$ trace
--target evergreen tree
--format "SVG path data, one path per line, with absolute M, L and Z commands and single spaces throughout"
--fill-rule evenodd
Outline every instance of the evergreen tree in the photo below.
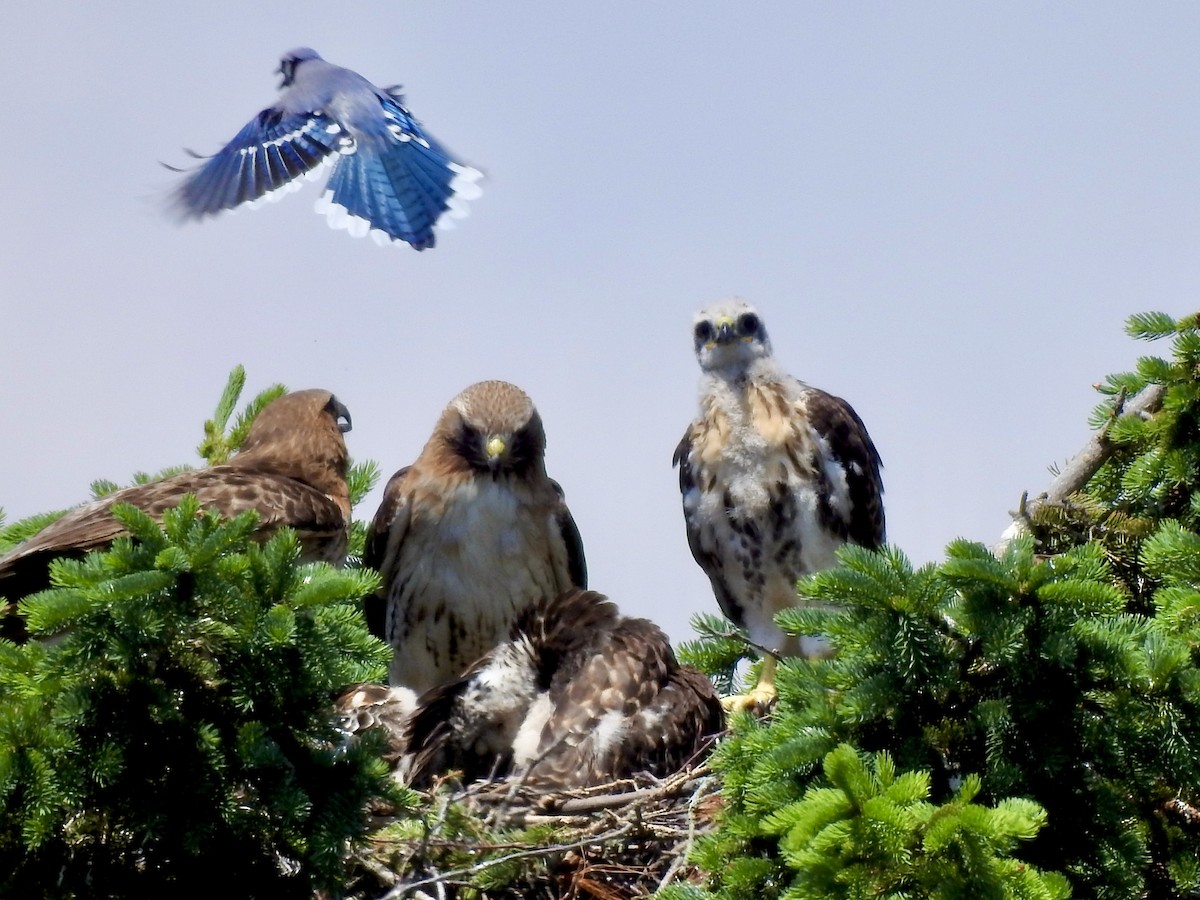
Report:
M 131 534 L 106 551 L 52 563 L 52 588 L 21 601 L 34 641 L 0 646 L 0 895 L 28 897 L 146 897 L 184 889 L 245 896 L 312 896 L 315 887 L 340 892 L 348 846 L 363 836 L 367 801 L 383 797 L 402 802 L 371 739 L 349 742 L 333 727 L 330 698 L 342 685 L 382 676 L 390 653 L 366 631 L 358 604 L 378 583 L 370 571 L 300 563 L 296 536 L 283 530 L 262 546 L 249 539 L 257 522 L 252 512 L 224 521 L 189 497 L 158 524 L 132 506 L 118 503 L 113 512 Z M 230 431 L 226 430 L 245 377 L 236 369 L 200 448 L 206 462 L 220 461 L 237 449 L 257 411 L 284 390 L 278 386 L 253 399 Z M 370 488 L 374 466 L 356 466 L 351 495 L 356 502 Z M 12 544 L 53 516 L 4 528 L 0 537 Z M 96 483 L 97 496 L 115 488 L 110 482 Z
M 949 545 L 944 563 L 916 568 L 895 548 L 843 550 L 840 567 L 802 580 L 801 595 L 847 608 L 843 614 L 791 609 L 778 617 L 789 632 L 830 634 L 839 654 L 830 661 L 787 660 L 780 668 L 778 708 L 765 723 L 741 716 L 713 762 L 724 778 L 727 804 L 715 833 L 702 840 L 695 859 L 713 875 L 706 889 L 680 888 L 674 896 L 769 897 L 1047 897 L 1166 898 L 1200 896 L 1200 535 L 1200 329 L 1196 320 L 1153 314 L 1131 318 L 1129 332 L 1138 338 L 1173 338 L 1172 357 L 1140 359 L 1136 372 L 1111 377 L 1101 389 L 1108 397 L 1095 414 L 1098 453 L 1078 492 L 1036 499 L 1028 508 L 1025 532 L 998 551 L 960 540 Z M 710 636 L 685 647 L 685 657 L 727 679 L 744 650 L 710 618 L 696 624 Z M 1127 399 L 1143 397 L 1137 412 L 1124 412 Z

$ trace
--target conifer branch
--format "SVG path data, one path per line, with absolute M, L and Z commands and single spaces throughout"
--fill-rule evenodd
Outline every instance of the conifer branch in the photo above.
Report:
M 1014 523 L 1007 528 L 995 550 L 999 554 L 1016 536 L 1028 532 L 1030 523 L 1039 509 L 1046 506 L 1061 505 L 1072 495 L 1081 490 L 1113 453 L 1114 447 L 1108 436 L 1110 425 L 1123 415 L 1152 416 L 1161 406 L 1165 390 L 1164 384 L 1149 384 L 1127 402 L 1124 390 L 1116 397 L 1107 421 L 1068 462 L 1058 473 L 1046 490 L 1031 499 L 1026 491 L 1022 496 L 1017 510 L 1011 513 Z

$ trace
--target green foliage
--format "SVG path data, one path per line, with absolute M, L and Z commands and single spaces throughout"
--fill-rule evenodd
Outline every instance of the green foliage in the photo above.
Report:
M 1113 453 L 1080 494 L 1065 505 L 1043 508 L 1033 522 L 1042 550 L 1054 553 L 1084 540 L 1095 540 L 1105 547 L 1117 575 L 1137 609 L 1149 615 L 1153 610 L 1152 596 L 1156 585 L 1137 567 L 1141 544 L 1162 520 L 1173 519 L 1192 532 L 1200 529 L 1200 319 L 1194 315 L 1175 320 L 1161 312 L 1131 316 L 1126 331 L 1141 340 L 1171 339 L 1168 354 L 1140 358 L 1134 371 L 1110 375 L 1098 389 L 1107 397 L 1092 413 L 1091 424 L 1104 432 Z M 1147 388 L 1162 389 L 1161 409 L 1153 416 L 1119 414 L 1124 403 Z
M 1007 856 L 1018 842 L 1030 840 L 1044 825 L 1045 812 L 1030 800 L 1008 799 L 991 808 L 973 802 L 980 789 L 978 778 L 971 777 L 940 807 L 928 802 L 930 782 L 927 772 L 898 772 L 887 752 L 865 759 L 850 746 L 843 743 L 823 757 L 820 773 L 800 798 L 782 805 L 759 822 L 762 834 L 776 839 L 786 872 L 770 884 L 771 895 L 787 898 L 1022 898 L 1049 900 L 1070 896 L 1069 884 L 1061 875 L 1040 872 Z M 724 897 L 752 896 L 764 887 L 756 876 L 761 865 L 745 866 L 749 879 L 741 883 L 731 876 L 718 895 Z M 723 870 L 723 840 L 704 840 L 697 855 L 704 868 Z M 687 891 L 675 896 L 696 896 Z
M 352 462 L 347 475 L 347 481 L 352 507 L 356 507 L 378 483 L 381 473 L 380 465 L 373 460 L 367 460 L 360 462 Z M 353 563 L 360 561 L 364 553 L 367 535 L 368 523 L 360 519 L 352 521 L 348 551 L 349 560 Z
M 0 895 L 30 897 L 129 897 L 209 890 L 237 896 L 311 896 L 316 888 L 341 893 L 349 846 L 364 839 L 367 803 L 383 799 L 403 810 L 413 798 L 392 782 L 374 736 L 350 742 L 334 728 L 329 700 L 344 685 L 383 678 L 391 651 L 366 632 L 360 600 L 378 586 L 371 570 L 300 564 L 297 538 L 285 530 L 261 546 L 250 539 L 257 523 L 253 512 L 225 522 L 189 497 L 159 525 L 134 507 L 118 503 L 113 511 L 132 536 L 117 540 L 107 552 L 52 563 L 52 589 L 23 599 L 19 606 L 35 639 L 24 645 L 0 644 Z M 207 464 L 221 463 L 240 446 L 257 411 L 285 390 L 277 385 L 255 397 L 229 428 L 245 379 L 240 367 L 232 373 L 199 451 Z M 21 542 L 62 513 L 50 513 L 0 528 L 0 551 Z M 379 477 L 375 462 L 356 463 L 350 474 L 352 502 L 359 502 Z M 119 488 L 103 480 L 92 485 L 97 498 Z M 137 473 L 136 484 L 186 469 L 173 467 L 153 476 Z
M 1079 497 L 1035 515 L 1030 534 L 1009 543 L 999 555 L 978 543 L 953 542 L 943 563 L 914 568 L 898 550 L 844 549 L 839 568 L 808 577 L 798 586 L 802 597 L 843 608 L 840 614 L 801 608 L 780 614 L 779 623 L 793 633 L 825 632 L 839 650 L 833 661 L 780 663 L 778 707 L 766 722 L 741 715 L 714 759 L 728 802 L 715 833 L 702 840 L 694 858 L 712 874 L 706 889 L 680 888 L 672 897 L 1027 897 L 1168 898 L 1196 895 L 1200 882 L 1200 480 L 1200 337 L 1195 316 L 1178 322 L 1153 313 L 1131 319 L 1130 332 L 1141 339 L 1174 338 L 1170 359 L 1142 359 L 1136 372 L 1110 378 L 1101 389 L 1111 397 L 1097 416 L 1113 452 Z M 1163 385 L 1163 408 L 1153 416 L 1113 415 L 1115 401 L 1150 384 Z M 726 673 L 732 650 L 703 638 L 686 651 L 690 660 Z
M 38 514 L 5 526 L 0 516 L 0 554 L 6 553 L 11 549 L 24 541 L 58 518 L 62 516 L 65 510 L 59 510 L 53 512 Z
M 739 664 L 744 660 L 752 658 L 753 652 L 745 632 L 720 616 L 706 613 L 698 613 L 692 617 L 691 624 L 700 639 L 682 643 L 678 649 L 678 656 L 683 663 L 697 667 L 707 673 L 720 693 L 728 695 L 736 692 L 739 685 L 737 674 Z
M 229 423 L 245 384 L 245 370 L 240 364 L 232 370 L 212 418 L 204 423 L 204 438 L 197 448 L 197 453 L 209 465 L 224 464 L 243 443 L 258 412 L 270 402 L 288 391 L 282 384 L 275 384 L 256 395 L 238 416 L 230 429 Z
M 135 538 L 118 540 L 110 551 L 54 564 L 54 588 L 21 601 L 32 633 L 53 639 L 0 645 L 0 855 L 0 892 L 7 896 L 145 896 L 182 889 L 214 888 L 239 895 L 309 896 L 315 886 L 339 886 L 347 842 L 362 835 L 364 803 L 392 792 L 387 772 L 370 741 L 347 744 L 333 727 L 327 704 L 333 691 L 348 683 L 382 675 L 388 653 L 364 628 L 357 603 L 378 581 L 370 572 L 299 564 L 299 543 L 286 531 L 260 546 L 249 539 L 256 521 L 252 512 L 225 523 L 187 497 L 159 526 L 135 508 L 120 504 L 114 512 Z

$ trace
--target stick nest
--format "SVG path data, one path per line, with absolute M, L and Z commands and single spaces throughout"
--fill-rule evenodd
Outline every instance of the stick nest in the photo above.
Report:
M 491 900 L 619 900 L 649 895 L 669 883 L 701 880 L 704 874 L 687 862 L 694 840 L 711 828 L 720 803 L 718 778 L 702 763 L 661 780 L 644 777 L 573 791 L 545 791 L 516 779 L 482 781 L 463 788 L 446 778 L 426 794 L 415 794 L 411 810 L 374 810 L 371 837 L 353 856 L 353 879 L 347 896 L 359 900 L 386 898 L 487 898 Z

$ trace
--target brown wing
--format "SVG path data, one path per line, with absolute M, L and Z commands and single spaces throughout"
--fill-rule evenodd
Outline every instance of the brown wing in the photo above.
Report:
M 387 606 L 395 555 L 398 551 L 407 519 L 408 476 L 412 467 L 406 466 L 394 473 L 385 486 L 381 503 L 375 514 L 367 536 L 363 564 L 380 572 L 382 584 L 378 592 L 364 599 L 364 613 L 370 632 L 382 640 L 386 640 Z M 389 553 L 389 542 L 398 517 L 402 517 L 398 525 L 400 531 Z
M 324 494 L 292 479 L 225 466 L 185 472 L 158 482 L 126 488 L 66 513 L 0 560 L 0 592 L 14 599 L 48 587 L 48 561 L 59 556 L 81 556 L 91 550 L 106 546 L 126 531 L 110 512 L 116 502 L 130 503 L 160 522 L 165 511 L 178 505 L 184 494 L 195 494 L 203 507 L 212 508 L 227 518 L 252 509 L 259 513 L 258 537 L 264 540 L 281 527 L 290 526 L 297 531 L 306 559 L 337 561 L 345 551 L 347 523 L 340 506 Z
M 886 541 L 886 533 L 880 456 L 861 419 L 844 399 L 814 388 L 808 388 L 805 398 L 807 415 L 814 430 L 825 437 L 836 459 L 845 469 L 851 504 L 850 520 L 847 524 L 849 540 L 869 549 L 879 548 Z
M 483 657 L 462 676 L 423 695 L 407 725 L 407 771 L 413 784 L 422 785 L 440 771 L 459 770 L 466 781 L 509 772 L 511 765 L 521 766 L 523 778 L 541 787 L 564 788 L 598 784 L 644 772 L 666 777 L 708 747 L 711 737 L 723 729 L 723 713 L 714 688 L 700 672 L 678 665 L 664 633 L 648 620 L 621 617 L 615 605 L 596 592 L 574 589 L 524 612 L 514 629 L 511 641 Z
M 724 580 L 721 557 L 708 549 L 704 544 L 701 527 L 694 517 L 693 510 L 699 498 L 700 487 L 696 480 L 690 460 L 693 445 L 692 426 L 688 428 L 676 449 L 673 458 L 673 464 L 679 468 L 679 480 L 688 544 L 694 559 L 709 578 L 718 605 L 726 617 L 741 627 L 745 627 L 745 619 L 740 605 Z
M 396 764 L 406 753 L 408 745 L 407 738 L 408 720 L 416 706 L 416 697 L 407 689 L 372 683 L 362 683 L 346 688 L 335 698 L 334 711 L 339 727 L 350 736 L 370 730 L 381 730 L 384 735 L 385 747 L 384 758 Z
M 434 776 L 454 770 L 460 772 L 464 782 L 508 773 L 512 761 L 513 743 L 521 723 L 528 713 L 539 689 L 537 660 L 518 630 L 514 628 L 514 639 L 480 658 L 460 676 L 425 692 L 418 701 L 416 710 L 405 723 L 404 741 L 407 752 L 399 770 L 411 786 L 424 787 Z
M 568 554 L 568 566 L 571 582 L 574 586 L 583 589 L 587 587 L 587 576 L 586 563 L 581 535 L 565 501 L 565 492 L 557 481 L 550 479 L 552 485 L 559 498 L 559 508 L 555 516 Z
M 556 663 L 552 671 L 543 670 L 543 677 L 549 677 L 550 715 L 543 728 L 538 750 L 540 755 L 529 771 L 531 780 L 543 785 L 564 788 L 604 783 L 645 772 L 661 778 L 674 772 L 692 757 L 723 727 L 723 715 L 715 690 L 702 674 L 679 666 L 664 632 L 648 620 L 620 616 L 614 604 L 595 592 L 572 591 L 561 596 L 545 610 L 542 641 L 537 644 L 543 664 Z

